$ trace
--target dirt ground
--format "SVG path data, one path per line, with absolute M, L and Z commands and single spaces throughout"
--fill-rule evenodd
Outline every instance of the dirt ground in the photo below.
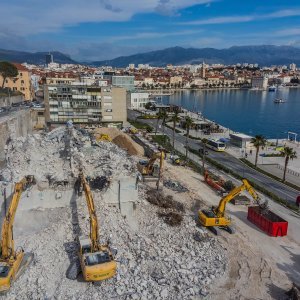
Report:
M 228 265 L 225 276 L 218 280 L 211 287 L 209 299 L 286 299 L 285 293 L 291 286 L 292 281 L 296 282 L 300 282 L 300 254 L 299 239 L 300 217 L 296 214 L 269 200 L 270 209 L 289 221 L 289 228 L 287 237 L 270 237 L 263 232 L 247 220 L 247 207 L 243 206 L 235 206 L 231 204 L 227 204 L 227 212 L 232 217 L 234 225 L 236 229 L 236 233 L 231 235 L 224 231 L 222 231 L 218 239 L 227 250 L 228 260 Z M 217 205 L 221 197 L 205 184 L 201 175 L 183 167 L 177 167 L 167 163 L 164 172 L 164 177 L 179 181 L 190 190 L 186 193 L 177 194 L 177 197 L 185 197 L 186 202 L 190 202 L 190 208 L 196 213 L 198 209 L 206 206 Z

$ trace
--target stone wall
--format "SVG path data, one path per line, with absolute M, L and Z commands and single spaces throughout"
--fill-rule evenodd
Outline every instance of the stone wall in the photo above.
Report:
M 25 136 L 33 131 L 32 112 L 29 110 L 22 110 L 20 111 L 14 112 L 7 116 L 0 118 L 0 162 L 3 162 L 5 159 L 5 154 L 4 149 L 9 137 L 14 138 Z
M 17 103 L 25 101 L 24 100 L 24 96 L 22 95 L 19 95 L 15 96 L 6 96 L 0 97 L 0 108 L 3 107 L 11 106 L 13 103 Z

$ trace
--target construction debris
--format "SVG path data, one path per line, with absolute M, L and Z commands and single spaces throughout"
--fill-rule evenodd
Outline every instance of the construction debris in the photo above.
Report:
M 106 196 L 108 183 L 116 181 L 127 176 L 136 177 L 136 161 L 116 145 L 109 142 L 99 142 L 97 146 L 93 146 L 88 134 L 77 129 L 66 129 L 61 127 L 47 134 L 32 135 L 25 138 L 19 138 L 12 141 L 6 168 L 0 171 L 0 177 L 10 184 L 26 174 L 34 174 L 38 185 L 23 197 L 20 202 L 21 209 L 16 218 L 15 235 L 16 246 L 22 246 L 26 251 L 34 253 L 35 263 L 20 276 L 4 299 L 170 299 L 183 299 L 200 298 L 208 294 L 209 286 L 216 278 L 221 278 L 225 271 L 226 263 L 225 251 L 214 237 L 197 240 L 193 239 L 197 230 L 193 218 L 182 216 L 185 211 L 184 204 L 158 191 L 139 189 L 139 198 L 145 200 L 136 205 L 134 213 L 140 229 L 135 231 L 130 227 L 127 219 L 122 217 L 118 207 L 107 206 L 104 200 Z M 82 234 L 86 236 L 89 232 L 88 215 L 84 197 L 78 197 L 74 191 L 74 184 L 80 166 L 90 178 L 90 183 L 94 189 L 93 194 L 99 218 L 102 243 L 110 239 L 111 245 L 119 250 L 116 258 L 118 262 L 117 275 L 111 279 L 102 282 L 101 286 L 75 280 L 68 280 L 66 273 L 77 252 L 76 237 Z
M 182 212 L 185 212 L 185 209 L 182 203 L 175 201 L 172 196 L 168 195 L 169 196 L 164 196 L 162 192 L 154 190 L 148 190 L 146 194 L 147 196 L 147 201 L 154 205 L 161 207 L 161 208 L 172 209 Z
M 177 212 L 172 211 L 167 213 L 158 212 L 158 216 L 163 218 L 166 224 L 170 225 L 171 226 L 176 226 L 180 225 L 183 219 L 183 216 Z
M 131 155 L 143 156 L 144 154 L 144 150 L 142 146 L 141 146 L 131 139 L 131 137 L 116 128 L 96 128 L 94 131 L 95 138 L 98 140 L 102 138 L 101 137 L 105 136 L 109 136 L 113 143 L 125 150 Z
M 187 192 L 189 190 L 181 184 L 179 183 L 181 182 L 169 180 L 164 180 L 163 185 L 168 188 L 174 191 L 181 192 L 179 193 L 183 192 Z
M 286 293 L 289 297 L 288 299 L 293 300 L 300 300 L 300 290 L 299 286 L 297 286 L 294 282 L 293 285 L 291 289 Z

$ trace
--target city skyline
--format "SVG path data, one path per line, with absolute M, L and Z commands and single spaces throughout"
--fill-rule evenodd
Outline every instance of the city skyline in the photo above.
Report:
M 156 0 L 140 3 L 130 0 L 120 2 L 113 0 L 90 1 L 88 5 L 82 1 L 70 1 L 39 2 L 29 1 L 26 6 L 16 1 L 7 2 L 3 4 L 0 25 L 0 40 L 1 48 L 14 50 L 35 51 L 50 51 L 55 50 L 70 54 L 74 59 L 87 61 L 109 59 L 122 55 L 127 55 L 175 46 L 201 48 L 205 47 L 224 48 L 237 45 L 259 45 L 266 44 L 300 46 L 300 6 L 296 0 L 292 0 L 287 4 L 282 4 L 282 1 L 275 0 L 268 4 L 256 0 L 249 3 L 241 3 L 235 0 L 202 0 L 198 1 Z

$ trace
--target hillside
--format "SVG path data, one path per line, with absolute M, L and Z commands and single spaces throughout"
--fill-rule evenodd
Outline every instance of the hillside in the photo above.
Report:
M 90 64 L 97 66 L 103 66 L 107 65 L 115 67 L 127 67 L 130 63 L 137 64 L 149 64 L 153 66 L 164 66 L 168 64 L 178 65 L 187 64 L 197 64 L 203 61 L 207 63 L 214 63 L 231 64 L 247 62 L 250 63 L 257 63 L 262 66 L 276 65 L 280 65 L 293 63 L 300 64 L 300 49 L 289 46 L 279 46 L 266 45 L 262 46 L 236 46 L 226 49 L 202 48 L 203 49 L 190 48 L 174 47 L 161 50 L 127 56 L 119 57 L 111 60 L 103 61 L 97 61 Z
M 6 61 L 22 63 L 26 62 L 32 64 L 40 65 L 45 64 L 45 55 L 49 53 L 47 52 L 35 52 L 35 53 L 20 51 L 8 50 L 0 49 L 0 61 L 1 61 L 5 60 Z M 55 51 L 50 53 L 53 54 L 54 62 L 59 63 L 67 64 L 68 63 L 74 63 L 76 64 L 77 62 L 73 60 L 67 55 L 60 52 Z

